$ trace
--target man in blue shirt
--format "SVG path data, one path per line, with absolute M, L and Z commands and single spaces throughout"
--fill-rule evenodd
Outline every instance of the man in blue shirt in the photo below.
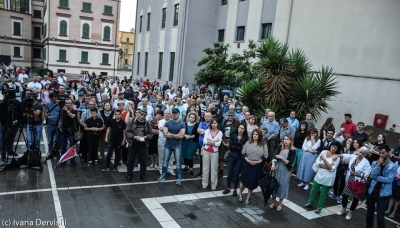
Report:
M 46 119 L 47 129 L 48 148 L 49 154 L 46 160 L 54 158 L 53 152 L 53 148 L 54 142 L 55 139 L 57 141 L 59 133 L 58 126 L 59 114 L 60 108 L 57 101 L 57 95 L 54 93 L 50 93 L 49 96 L 51 102 L 47 103 L 45 107 L 45 111 L 46 110 L 44 115 Z
M 281 126 L 280 127 L 279 138 L 280 136 L 280 140 L 282 143 L 285 136 L 286 135 L 292 135 L 290 136 L 294 137 L 296 130 L 288 121 L 287 119 L 283 118 L 280 121 Z
M 296 113 L 295 111 L 291 111 L 290 114 L 291 115 L 287 118 L 286 118 L 290 124 L 291 125 L 296 129 L 294 130 L 297 130 L 299 126 L 299 122 L 297 118 L 296 120 Z
M 172 120 L 165 123 L 163 131 L 164 135 L 166 139 L 164 153 L 164 158 L 161 176 L 158 179 L 158 183 L 161 183 L 165 181 L 168 168 L 168 164 L 173 151 L 176 161 L 176 185 L 180 186 L 182 177 L 181 170 L 181 158 L 182 150 L 181 141 L 185 134 L 186 127 L 184 123 L 179 120 L 180 110 L 176 108 L 172 108 Z
M 265 136 L 265 139 L 269 142 L 267 143 L 268 147 L 268 151 L 269 155 L 268 157 L 268 161 L 271 161 L 273 158 L 273 154 L 275 150 L 276 146 L 276 137 L 278 136 L 280 127 L 277 121 L 275 121 L 275 113 L 271 111 L 268 114 L 268 121 L 264 122 L 262 126 L 263 127 L 264 127 L 269 130 L 268 131 Z
M 202 122 L 199 124 L 197 132 L 198 132 L 199 136 L 199 145 L 201 149 L 203 146 L 203 141 L 205 132 L 209 127 L 211 120 L 211 113 L 209 112 L 205 112 L 204 117 L 204 122 Z M 202 152 L 200 149 L 200 167 L 199 174 L 198 172 L 195 176 L 195 178 L 199 178 L 202 177 Z

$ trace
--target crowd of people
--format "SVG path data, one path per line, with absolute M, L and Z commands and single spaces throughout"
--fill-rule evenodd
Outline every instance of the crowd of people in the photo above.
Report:
M 226 187 L 222 194 L 232 193 L 242 203 L 244 188 L 249 189 L 245 204 L 250 204 L 252 191 L 258 187 L 258 182 L 264 173 L 266 168 L 270 170 L 281 186 L 273 194 L 269 208 L 282 211 L 284 199 L 289 197 L 290 177 L 296 177 L 299 187 L 306 191 L 310 190 L 310 196 L 304 207 L 312 207 L 319 193 L 319 198 L 315 213 L 321 213 L 328 197 L 342 204 L 342 210 L 337 213 L 350 220 L 362 197 L 353 186 L 354 182 L 366 180 L 367 227 L 373 227 L 373 215 L 376 210 L 378 227 L 383 227 L 385 214 L 392 219 L 396 214 L 400 198 L 400 174 L 397 163 L 400 159 L 400 146 L 392 149 L 386 144 L 385 135 L 380 134 L 374 144 L 370 143 L 368 135 L 364 131 L 364 122 L 353 123 L 351 114 L 344 114 L 345 120 L 337 131 L 333 123 L 333 118 L 328 118 L 318 131 L 309 112 L 303 121 L 296 118 L 296 111 L 291 111 L 288 117 L 276 121 L 274 110 L 265 109 L 265 115 L 258 121 L 256 116 L 230 90 L 223 92 L 219 87 L 214 94 L 207 87 L 194 84 L 190 89 L 188 84 L 175 88 L 168 81 L 163 85 L 156 81 L 112 78 L 87 74 L 81 80 L 69 82 L 62 73 L 53 79 L 50 74 L 42 77 L 34 75 L 32 81 L 28 83 L 25 77 L 11 75 L 2 86 L 3 92 L 10 88 L 17 89 L 16 98 L 22 101 L 28 96 L 33 99 L 33 123 L 39 141 L 44 122 L 47 126 L 46 132 L 49 145 L 49 154 L 47 159 L 58 157 L 79 141 L 79 149 L 83 161 L 91 167 L 98 165 L 100 160 L 104 160 L 101 172 L 118 171 L 118 166 L 124 163 L 127 167 L 126 181 L 132 181 L 135 162 L 140 166 L 139 178 L 143 181 L 148 181 L 146 170 L 159 170 L 160 176 L 157 181 L 161 184 L 166 178 L 166 174 L 176 176 L 176 185 L 182 185 L 182 172 L 202 179 L 202 188 L 216 190 L 218 182 L 224 175 L 224 166 L 227 166 Z M 197 173 L 194 172 L 194 160 L 197 155 L 200 159 L 200 167 Z M 5 151 L 10 154 L 14 153 L 12 147 Z M 32 138 L 28 135 L 28 142 L 32 144 Z M 75 159 L 71 159 L 70 164 L 76 164 Z

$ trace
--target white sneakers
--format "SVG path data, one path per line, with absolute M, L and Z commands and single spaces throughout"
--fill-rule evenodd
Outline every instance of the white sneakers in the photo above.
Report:
M 305 191 L 309 190 L 309 185 L 307 183 L 303 189 L 303 190 L 307 190 Z
M 306 184 L 303 182 L 302 182 L 296 186 L 300 187 L 304 187 Z

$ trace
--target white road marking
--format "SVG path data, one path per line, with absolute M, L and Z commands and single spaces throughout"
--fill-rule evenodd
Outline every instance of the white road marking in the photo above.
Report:
M 59 225 L 57 226 L 60 228 L 65 228 L 65 224 L 62 210 L 60 200 L 58 194 L 57 187 L 54 175 L 54 173 L 52 165 L 51 160 L 47 160 L 47 164 L 49 175 L 49 176 L 53 198 L 57 220 Z M 49 153 L 48 152 L 48 146 L 46 132 L 44 131 L 42 131 L 43 138 L 45 150 L 45 154 Z

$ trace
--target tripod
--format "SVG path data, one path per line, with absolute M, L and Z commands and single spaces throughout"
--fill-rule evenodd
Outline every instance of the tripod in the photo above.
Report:
M 41 160 L 40 141 L 38 146 L 37 143 L 37 135 L 36 128 L 34 124 L 34 111 L 32 108 L 28 108 L 24 110 L 26 114 L 27 112 L 27 117 L 26 117 L 30 133 L 32 137 L 31 138 L 32 143 L 29 147 L 28 142 L 26 144 L 27 148 L 27 152 L 24 155 L 20 160 L 23 163 L 25 163 L 28 165 L 24 168 L 30 168 L 38 171 L 42 171 L 43 169 L 43 163 Z M 28 164 L 30 162 L 31 156 L 33 160 L 35 158 L 35 154 L 36 152 L 36 157 L 39 161 L 36 162 L 40 163 L 36 166 L 32 166 L 31 164 Z M 28 127 L 27 129 L 27 135 L 28 133 Z M 22 134 L 21 132 L 20 135 Z M 24 157 L 26 156 L 27 158 Z M 26 162 L 25 161 L 26 158 Z

